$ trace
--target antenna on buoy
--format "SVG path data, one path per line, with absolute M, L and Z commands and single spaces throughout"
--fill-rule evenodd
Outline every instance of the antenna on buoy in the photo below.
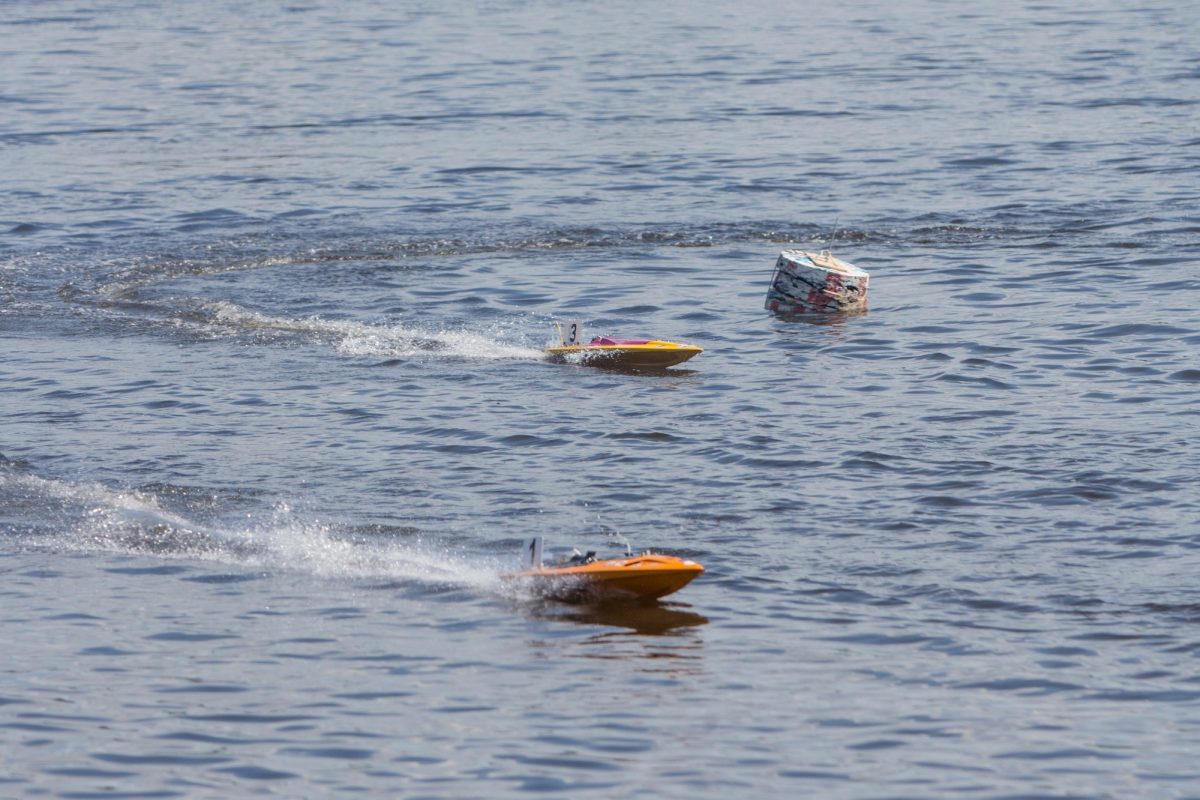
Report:
M 832 259 L 832 241 L 836 238 L 838 226 L 840 219 L 840 214 L 836 216 L 832 229 L 829 230 L 822 247 L 820 250 L 820 255 L 828 259 Z

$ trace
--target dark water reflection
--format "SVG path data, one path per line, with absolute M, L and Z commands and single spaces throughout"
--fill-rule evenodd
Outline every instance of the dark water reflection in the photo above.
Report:
M 684 629 L 706 625 L 710 621 L 701 614 L 688 610 L 687 606 L 657 603 L 603 603 L 585 605 L 547 604 L 524 609 L 524 613 L 536 619 L 571 622 L 583 625 L 622 628 L 643 636 L 660 636 L 677 633 Z M 603 637 L 612 635 L 606 632 L 597 635 Z

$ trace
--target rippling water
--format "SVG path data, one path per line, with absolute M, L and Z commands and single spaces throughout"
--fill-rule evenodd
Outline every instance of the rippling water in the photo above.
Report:
M 1200 789 L 1198 409 L 1200 309 L 1200 19 L 1188 3 L 893 3 L 461 4 L 78 4 L 72 0 L 0 7 L 0 422 L 0 631 L 0 794 L 6 797 L 481 796 L 1194 797 Z M 551 550 L 651 548 L 700 560 L 708 571 L 682 593 L 651 606 L 561 606 L 504 581 L 527 535 L 544 535 Z M 784 322 L 761 309 L 778 250 L 827 247 L 872 273 L 869 314 Z M 548 363 L 540 354 L 558 318 L 582 319 L 590 333 L 657 336 L 705 347 L 686 367 L 647 375 Z

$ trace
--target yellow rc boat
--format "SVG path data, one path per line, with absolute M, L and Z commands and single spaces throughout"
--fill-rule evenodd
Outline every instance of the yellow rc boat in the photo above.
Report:
M 566 334 L 559 326 L 560 346 L 547 348 L 545 352 L 555 361 L 578 360 L 585 365 L 621 369 L 665 369 L 682 363 L 702 352 L 702 347 L 654 339 L 633 339 L 602 337 L 595 337 L 585 344 L 581 343 L 579 335 L 579 323 L 573 322 L 568 325 Z
M 693 561 L 671 556 L 650 553 L 598 560 L 593 552 L 574 555 L 558 562 L 543 563 L 541 559 L 541 537 L 534 537 L 526 547 L 526 568 L 512 577 L 530 585 L 541 595 L 559 600 L 574 601 L 594 599 L 656 599 L 678 591 L 705 570 L 701 565 Z

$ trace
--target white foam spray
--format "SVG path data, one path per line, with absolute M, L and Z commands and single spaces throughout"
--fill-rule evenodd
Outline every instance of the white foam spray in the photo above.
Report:
M 470 589 L 484 593 L 503 592 L 502 573 L 515 564 L 469 555 L 452 548 L 419 539 L 400 541 L 357 536 L 336 525 L 305 518 L 281 502 L 263 516 L 250 515 L 237 524 L 199 522 L 163 508 L 155 495 L 141 490 L 116 490 L 94 483 L 76 483 L 15 473 L 0 473 L 0 496 L 18 499 L 43 515 L 49 514 L 47 533 L 25 535 L 23 544 L 32 547 L 84 553 L 110 552 L 221 564 L 248 570 L 307 573 L 321 578 L 384 581 Z
M 452 357 L 474 359 L 543 359 L 545 354 L 535 348 L 504 343 L 499 337 L 502 331 L 495 329 L 483 332 L 448 329 L 430 330 L 401 324 L 385 325 L 343 320 L 329 320 L 318 317 L 292 318 L 263 314 L 227 301 L 214 301 L 205 305 L 216 324 L 244 330 L 265 330 L 304 334 L 328 340 L 337 351 L 347 355 L 398 358 L 421 357 Z

